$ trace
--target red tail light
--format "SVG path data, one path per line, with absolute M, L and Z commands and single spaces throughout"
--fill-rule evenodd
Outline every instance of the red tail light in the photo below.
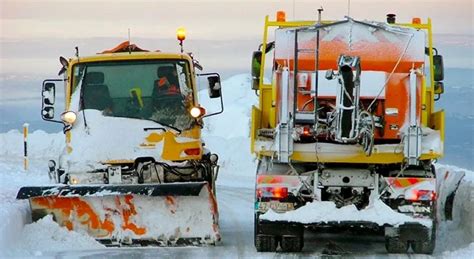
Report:
M 186 149 L 184 150 L 185 154 L 191 156 L 195 156 L 200 154 L 200 148 L 193 148 L 189 149 Z
M 311 135 L 311 132 L 309 127 L 304 127 L 303 131 L 303 135 L 307 136 Z
M 436 194 L 434 191 L 430 190 L 411 190 L 408 195 L 407 194 L 405 198 L 406 200 L 415 201 L 425 201 L 429 200 L 433 201 L 437 199 Z
M 288 197 L 288 188 L 286 187 L 260 187 L 258 188 L 257 189 L 257 198 L 267 197 L 268 198 L 283 199 Z

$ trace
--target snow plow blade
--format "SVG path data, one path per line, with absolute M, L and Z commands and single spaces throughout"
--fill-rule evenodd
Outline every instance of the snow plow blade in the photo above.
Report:
M 198 182 L 194 183 L 175 183 L 131 185 L 73 185 L 25 187 L 21 188 L 16 199 L 29 199 L 33 222 L 47 215 L 51 215 L 58 224 L 74 231 L 85 232 L 103 244 L 113 246 L 136 245 L 150 245 L 169 246 L 215 244 L 220 238 L 218 223 L 217 203 L 211 190 L 206 182 Z

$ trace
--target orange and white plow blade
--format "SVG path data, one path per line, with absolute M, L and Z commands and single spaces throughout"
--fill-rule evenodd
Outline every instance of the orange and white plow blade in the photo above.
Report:
M 39 196 L 30 198 L 33 219 L 46 215 L 52 214 L 55 221 L 60 225 L 79 232 L 86 232 L 91 236 L 104 243 L 114 245 L 124 245 L 137 243 L 142 244 L 152 244 L 168 246 L 179 245 L 215 244 L 220 238 L 218 226 L 218 214 L 216 200 L 206 183 L 201 190 L 198 196 L 151 196 L 135 194 L 113 194 L 98 196 L 69 197 L 65 196 Z

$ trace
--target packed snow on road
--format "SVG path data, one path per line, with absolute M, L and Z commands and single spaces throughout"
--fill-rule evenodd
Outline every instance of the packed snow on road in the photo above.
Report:
M 253 243 L 254 193 L 256 161 L 250 153 L 249 140 L 249 129 L 250 107 L 258 99 L 249 88 L 251 77 L 245 74 L 232 77 L 222 82 L 225 107 L 224 116 L 208 118 L 204 129 L 205 145 L 219 155 L 221 168 L 217 182 L 217 193 L 222 241 L 217 246 L 188 247 L 107 248 L 84 233 L 70 231 L 54 222 L 52 216 L 47 216 L 32 224 L 28 201 L 15 199 L 20 186 L 50 184 L 47 163 L 48 159 L 56 159 L 64 147 L 64 137 L 62 133 L 49 134 L 39 130 L 30 134 L 28 141 L 30 168 L 25 171 L 23 167 L 23 134 L 16 130 L 0 134 L 0 218 L 0 257 L 26 257 L 41 256 L 50 257 L 91 256 L 110 257 L 121 256 L 129 258 L 149 256 L 176 257 L 287 257 L 285 253 L 257 253 Z M 472 258 L 474 254 L 473 220 L 474 172 L 453 166 L 436 164 L 439 183 L 439 220 L 436 247 L 433 257 L 448 258 Z M 294 256 L 320 256 L 330 253 L 355 256 L 364 256 L 376 258 L 389 256 L 385 251 L 383 238 L 365 233 L 344 232 L 340 233 L 319 233 L 308 231 L 305 235 L 306 242 L 303 252 Z M 312 211 L 331 210 L 332 214 L 314 214 L 294 215 L 288 214 L 287 217 L 317 217 L 327 217 L 332 216 L 343 219 L 358 213 L 351 207 L 335 209 L 334 204 L 320 204 L 317 208 L 307 207 Z M 453 204 L 453 213 L 451 221 L 446 219 L 444 213 L 444 201 L 455 190 L 456 194 Z M 403 220 L 392 215 L 393 210 L 385 210 L 376 205 L 371 213 L 391 221 Z M 427 257 L 413 254 L 406 255 L 399 254 L 389 257 Z M 161 224 L 166 224 L 166 219 L 160 219 Z M 268 217 L 276 217 L 270 213 Z

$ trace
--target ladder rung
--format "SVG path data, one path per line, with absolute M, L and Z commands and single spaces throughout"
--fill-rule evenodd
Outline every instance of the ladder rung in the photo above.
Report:
M 298 90 L 299 93 L 306 94 L 314 94 L 317 92 L 315 91 L 302 90 Z
M 315 49 L 298 49 L 297 52 L 300 53 L 315 53 Z
M 314 123 L 315 119 L 315 114 L 311 112 L 297 112 L 295 116 L 295 120 L 298 122 L 303 123 Z

